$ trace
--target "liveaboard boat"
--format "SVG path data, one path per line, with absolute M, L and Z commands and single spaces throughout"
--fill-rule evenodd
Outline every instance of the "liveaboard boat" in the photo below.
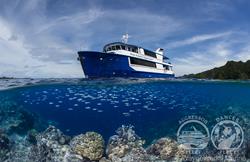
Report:
M 90 78 L 95 78 L 118 77 L 125 77 L 148 78 L 173 78 L 175 75 L 173 69 L 173 65 L 169 62 L 169 58 L 164 55 L 164 50 L 161 48 L 159 48 L 155 51 L 151 51 L 141 47 L 133 45 L 127 43 L 129 37 L 128 34 L 122 36 L 122 42 L 116 42 L 105 45 L 102 52 L 90 51 L 78 51 L 78 59 L 81 63 L 84 73 L 85 77 Z

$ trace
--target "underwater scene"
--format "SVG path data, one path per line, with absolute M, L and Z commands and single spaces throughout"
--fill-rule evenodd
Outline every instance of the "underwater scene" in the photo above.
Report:
M 222 81 L 188 80 L 138 79 L 117 79 L 108 79 L 89 80 L 81 79 L 6 79 L 0 80 L 1 89 L 0 94 L 0 161 L 73 161 L 128 162 L 136 161 L 140 162 L 155 161 L 247 161 L 250 157 L 250 148 L 249 137 L 250 127 L 249 123 L 250 117 L 250 81 Z

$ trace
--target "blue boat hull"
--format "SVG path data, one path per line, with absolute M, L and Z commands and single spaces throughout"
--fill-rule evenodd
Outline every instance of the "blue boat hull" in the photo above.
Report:
M 147 78 L 173 78 L 174 76 L 175 75 L 167 74 L 154 73 L 146 72 L 136 71 L 129 66 L 129 58 L 130 57 L 121 55 L 113 54 L 107 54 L 99 52 L 85 51 L 83 52 L 78 52 L 79 57 L 84 73 L 86 77 L 91 78 L 121 77 L 126 77 Z

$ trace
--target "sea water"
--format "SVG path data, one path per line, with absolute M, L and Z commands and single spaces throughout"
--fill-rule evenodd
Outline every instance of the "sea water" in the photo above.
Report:
M 14 80 L 5 81 L 0 81 L 4 90 L 0 91 L 0 96 L 9 102 L 14 102 L 18 106 L 38 115 L 39 117 L 62 130 L 66 134 L 71 135 L 75 135 L 89 131 L 95 131 L 101 134 L 107 140 L 110 136 L 114 134 L 115 130 L 122 125 L 133 125 L 137 134 L 150 143 L 155 139 L 166 136 L 176 138 L 176 134 L 182 119 L 195 115 L 207 120 L 207 126 L 210 131 L 216 123 L 216 119 L 223 116 L 235 116 L 242 119 L 245 123 L 244 128 L 245 131 L 249 130 L 248 123 L 250 119 L 250 82 L 244 81 L 231 82 L 215 81 L 166 80 L 128 79 L 82 80 L 84 79 L 37 80 L 32 80 L 28 79 L 18 80 Z M 5 83 L 9 83 L 9 87 L 16 87 L 8 89 Z

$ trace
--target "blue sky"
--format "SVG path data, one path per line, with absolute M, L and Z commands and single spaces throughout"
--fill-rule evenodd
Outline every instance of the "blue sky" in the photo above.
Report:
M 240 60 L 245 61 L 250 59 L 250 1 L 246 0 L 165 0 L 133 0 L 129 1 L 121 0 L 10 0 L 0 0 L 0 76 L 29 77 L 82 77 L 83 75 L 79 62 L 76 59 L 78 50 L 90 50 L 101 51 L 103 46 L 107 43 L 115 41 L 120 41 L 121 36 L 127 32 L 131 37 L 128 43 L 138 45 L 153 50 L 159 47 L 164 48 L 167 56 L 171 58 L 176 74 L 180 75 L 199 72 L 225 64 L 229 60 Z

